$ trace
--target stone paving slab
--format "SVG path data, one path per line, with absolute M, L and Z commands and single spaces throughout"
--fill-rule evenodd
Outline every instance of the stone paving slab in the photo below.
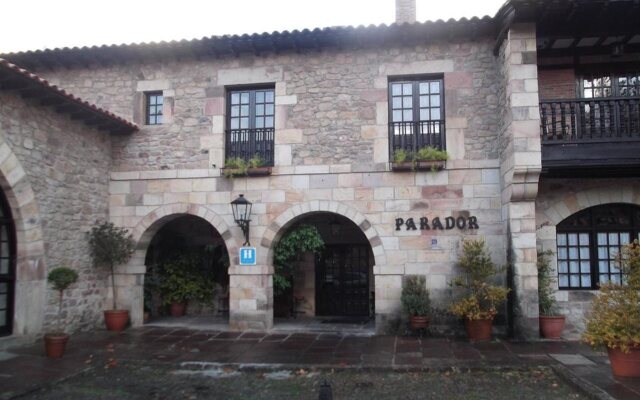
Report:
M 587 380 L 611 398 L 627 399 L 640 398 L 640 380 L 619 380 L 612 377 L 606 356 L 578 342 L 557 341 L 523 342 L 500 340 L 476 343 L 450 338 L 343 335 L 324 333 L 288 333 L 208 331 L 161 327 L 143 327 L 116 333 L 101 331 L 72 335 L 65 357 L 56 361 L 45 357 L 42 342 L 7 350 L 0 359 L 0 399 L 10 398 L 71 376 L 91 367 L 104 368 L 125 361 L 151 361 L 163 363 L 214 363 L 224 365 L 283 365 L 289 367 L 408 369 L 406 370 L 479 369 L 522 368 L 526 366 L 547 365 L 567 366 L 566 370 L 578 381 Z

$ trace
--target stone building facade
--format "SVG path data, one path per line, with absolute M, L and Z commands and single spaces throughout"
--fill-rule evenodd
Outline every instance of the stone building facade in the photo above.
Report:
M 537 337 L 538 311 L 536 253 L 542 248 L 555 249 L 555 225 L 586 206 L 609 203 L 640 204 L 634 190 L 639 180 L 633 176 L 616 182 L 548 177 L 544 162 L 540 101 L 552 97 L 574 98 L 575 75 L 541 67 L 541 34 L 549 35 L 548 27 L 529 14 L 531 6 L 512 0 L 493 18 L 369 28 L 338 28 L 262 36 L 216 38 L 180 44 L 53 50 L 47 53 L 55 62 L 31 52 L 5 56 L 35 70 L 47 79 L 98 106 L 136 123 L 141 129 L 131 134 L 106 136 L 88 129 L 79 140 L 65 117 L 42 115 L 66 133 L 51 139 L 34 137 L 40 129 L 4 123 L 15 116 L 22 100 L 13 97 L 2 109 L 2 135 L 31 175 L 43 221 L 42 240 L 46 253 L 46 268 L 65 262 L 84 272 L 82 282 L 69 300 L 76 303 L 74 328 L 96 326 L 96 316 L 106 300 L 105 283 L 89 265 L 80 235 L 94 219 L 106 217 L 133 233 L 137 250 L 130 263 L 118 267 L 117 287 L 120 306 L 130 311 L 132 325 L 143 324 L 143 293 L 146 252 L 154 236 L 167 222 L 188 214 L 209 222 L 223 239 L 230 257 L 229 326 L 236 330 L 273 328 L 273 248 L 292 226 L 315 214 L 346 219 L 366 237 L 373 266 L 369 278 L 373 289 L 376 329 L 381 332 L 400 312 L 400 293 L 405 275 L 424 275 L 436 307 L 445 309 L 456 296 L 449 283 L 458 272 L 456 265 L 464 238 L 485 238 L 495 262 L 510 268 L 500 280 L 514 290 L 498 328 L 527 338 Z M 449 159 L 443 171 L 391 171 L 394 109 L 392 83 L 420 79 L 442 81 L 441 110 Z M 269 176 L 226 178 L 222 171 L 232 116 L 231 92 L 249 88 L 268 88 L 274 92 L 273 167 Z M 239 266 L 238 251 L 245 240 L 228 204 L 241 193 L 253 203 L 250 241 L 257 249 L 257 265 Z M 578 335 L 590 295 L 585 291 L 559 290 L 557 296 L 570 323 L 570 336 Z M 162 95 L 162 124 L 149 125 L 147 118 L 149 93 Z M 85 150 L 46 155 L 58 146 L 70 151 L 69 142 L 82 142 Z M 412 229 L 409 219 L 416 224 L 425 216 L 431 223 L 428 229 Z M 519 17 L 513 20 L 503 17 L 513 7 Z M 39 139 L 49 147 L 39 151 Z

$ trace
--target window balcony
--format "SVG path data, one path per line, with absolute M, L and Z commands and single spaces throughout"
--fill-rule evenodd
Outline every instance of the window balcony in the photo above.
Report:
M 274 128 L 257 128 L 255 129 L 236 129 L 226 130 L 225 135 L 225 158 L 228 160 L 234 158 L 240 158 L 244 160 L 248 160 L 257 156 L 261 159 L 265 166 L 274 166 Z
M 445 128 L 445 120 L 429 120 L 427 121 L 393 122 L 389 124 L 390 155 L 392 156 L 395 151 L 399 149 L 414 152 L 424 147 L 433 147 L 441 150 L 445 150 L 445 138 L 444 134 Z
M 634 176 L 639 174 L 640 158 L 640 96 L 633 97 L 609 97 L 605 98 L 548 100 L 540 101 L 542 160 L 543 173 L 561 176 L 597 175 L 602 176 Z

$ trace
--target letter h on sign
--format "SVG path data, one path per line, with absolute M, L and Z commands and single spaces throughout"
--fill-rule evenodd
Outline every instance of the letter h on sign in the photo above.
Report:
M 239 250 L 239 257 L 240 265 L 256 265 L 256 248 L 254 247 L 241 247 Z

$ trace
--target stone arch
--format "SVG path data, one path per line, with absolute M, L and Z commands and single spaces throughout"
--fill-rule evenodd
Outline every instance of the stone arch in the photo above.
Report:
M 199 217 L 210 223 L 218 232 L 222 236 L 230 256 L 236 253 L 239 247 L 233 236 L 229 227 L 223 218 L 207 207 L 202 205 L 187 203 L 177 203 L 160 206 L 146 215 L 136 226 L 132 232 L 133 238 L 136 244 L 136 250 L 132 259 L 139 260 L 142 256 L 142 264 L 144 264 L 144 255 L 149 244 L 158 230 L 168 222 L 176 218 L 186 215 L 191 215 Z
M 0 185 L 6 197 L 10 207 L 15 226 L 16 240 L 16 274 L 14 300 L 13 335 L 32 335 L 41 333 L 44 320 L 44 310 L 46 299 L 46 275 L 45 250 L 39 209 L 34 192 L 32 188 L 27 175 L 16 156 L 8 144 L 0 137 Z
M 220 216 L 206 206 L 188 203 L 177 203 L 161 206 L 148 213 L 132 230 L 133 239 L 136 244 L 134 253 L 130 261 L 125 265 L 118 267 L 117 272 L 119 276 L 116 283 L 118 292 L 118 299 L 122 307 L 129 310 L 132 325 L 138 326 L 143 324 L 143 295 L 144 275 L 146 271 L 145 258 L 147 249 L 155 234 L 168 222 L 182 216 L 189 215 L 200 217 L 212 225 L 222 237 L 230 257 L 231 265 L 235 265 L 233 258 L 237 258 L 239 246 L 234 238 L 228 225 Z
M 361 229 L 370 244 L 374 257 L 375 266 L 386 265 L 386 258 L 382 241 L 374 226 L 369 222 L 365 216 L 356 209 L 336 201 L 311 201 L 298 204 L 291 207 L 279 215 L 267 228 L 259 245 L 267 251 L 258 252 L 259 263 L 269 265 L 273 264 L 273 258 L 274 246 L 292 224 L 301 217 L 316 213 L 324 212 L 337 214 L 344 217 L 349 220 Z M 264 258 L 260 259 L 260 253 L 262 253 Z
M 554 226 L 573 214 L 590 207 L 611 203 L 625 203 L 629 204 L 640 205 L 640 188 L 633 184 L 623 185 L 619 185 L 614 182 L 607 186 L 594 187 L 579 191 L 573 192 L 560 192 L 559 198 L 553 199 L 548 207 L 539 210 L 537 225 L 542 226 Z

